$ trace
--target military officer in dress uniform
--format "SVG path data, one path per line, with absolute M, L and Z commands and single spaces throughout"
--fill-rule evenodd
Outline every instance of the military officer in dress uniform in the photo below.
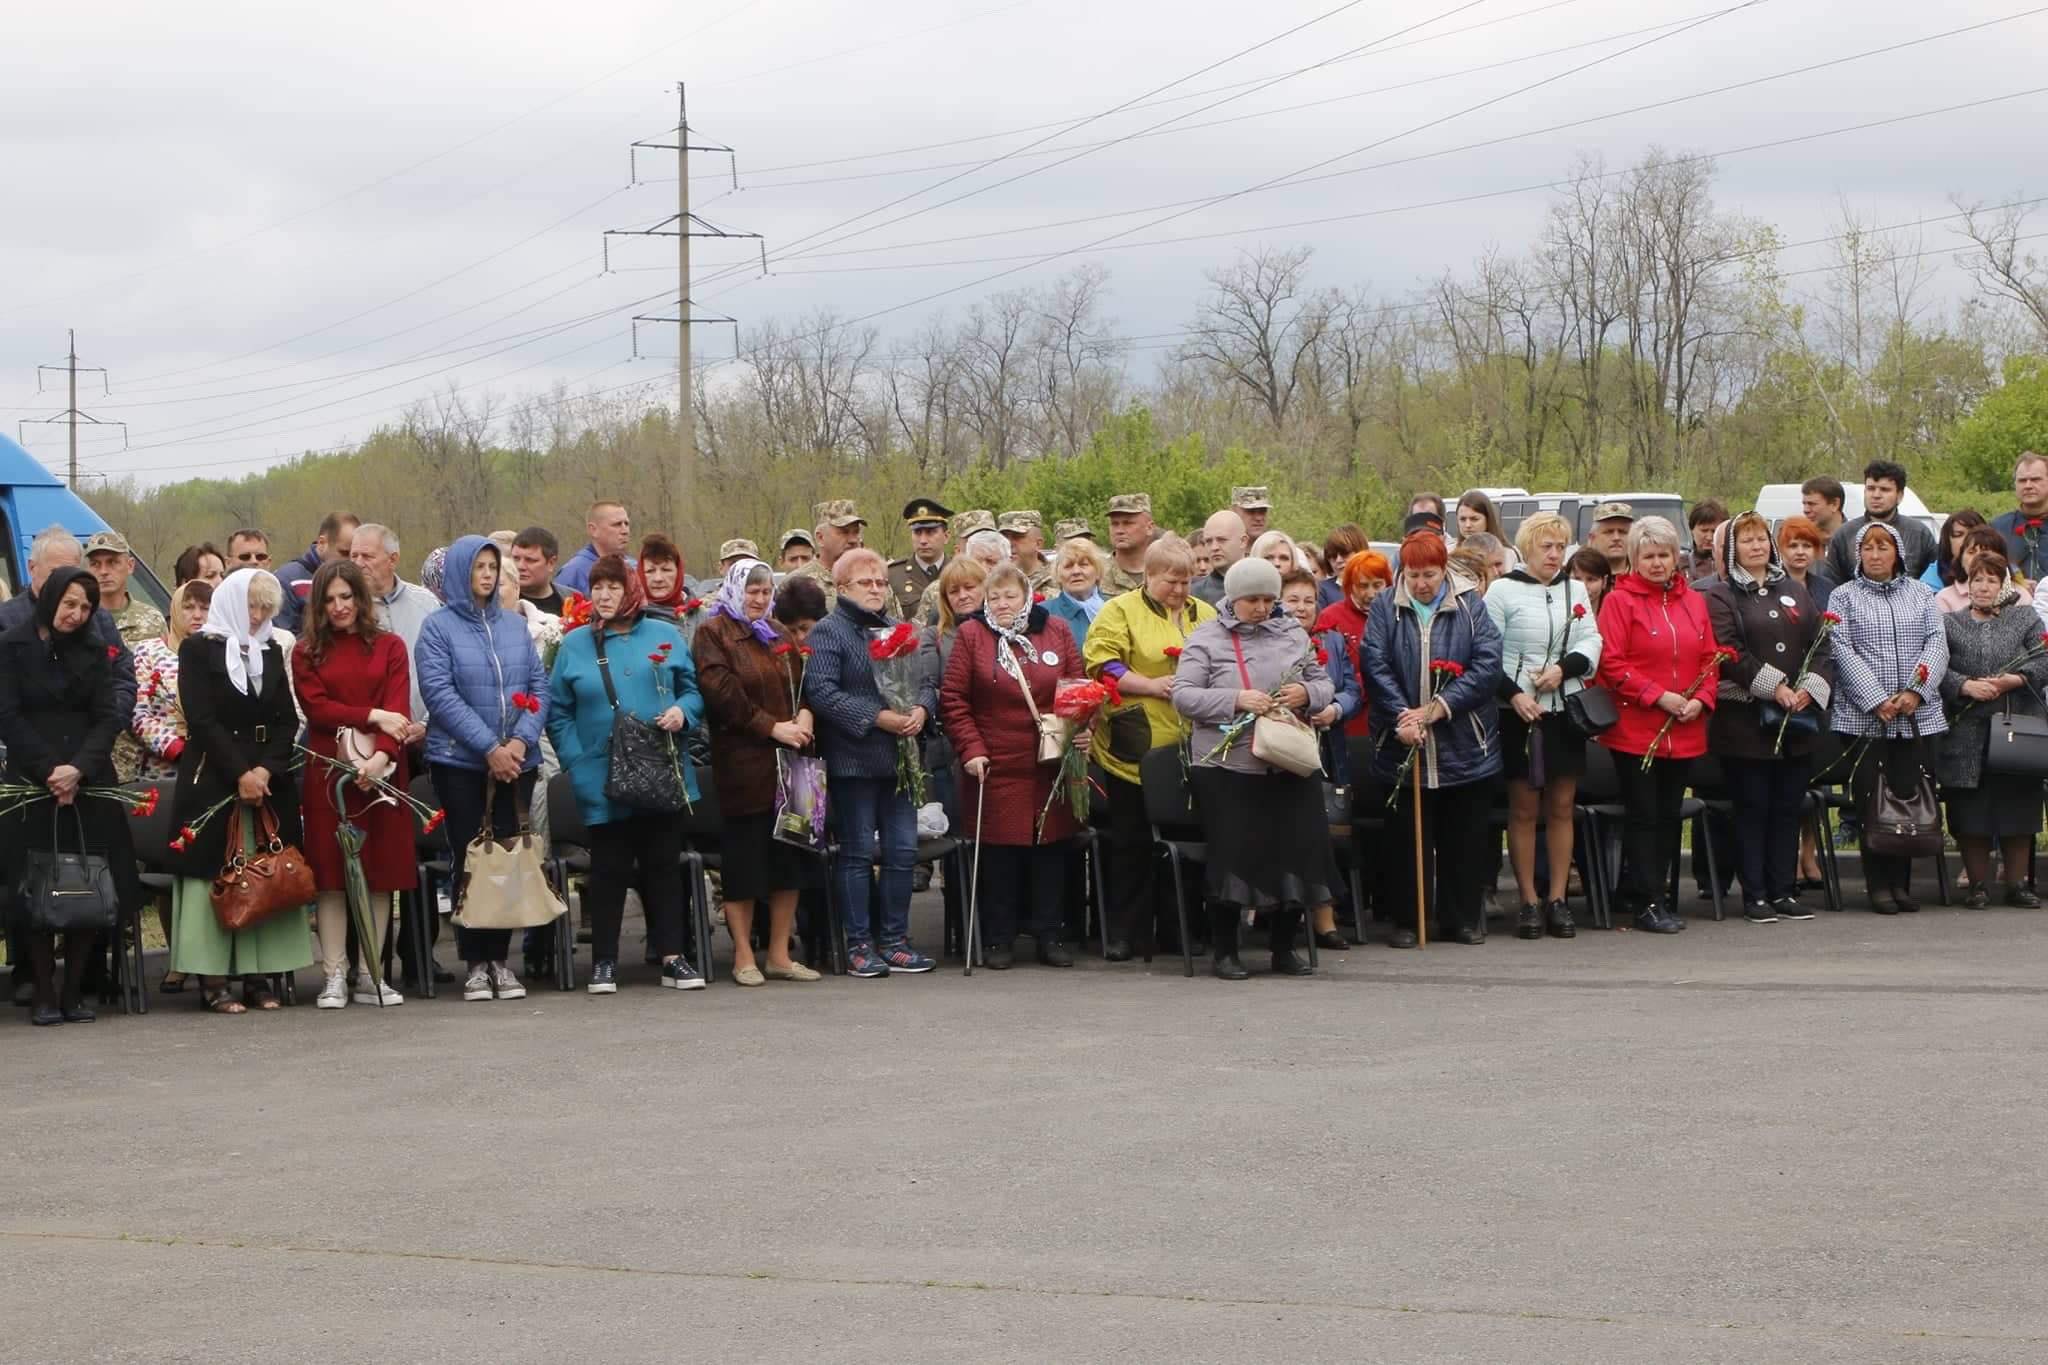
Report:
M 924 593 L 932 587 L 950 559 L 948 553 L 948 520 L 954 514 L 932 498 L 913 499 L 904 507 L 902 515 L 914 546 L 911 555 L 890 562 L 887 569 L 890 588 L 902 619 L 912 620 Z
M 1108 505 L 1112 555 L 1102 591 L 1107 597 L 1144 587 L 1143 563 L 1155 536 L 1149 493 L 1128 493 L 1111 496 Z
M 1013 559 L 1024 572 L 1033 592 L 1043 598 L 1057 592 L 1051 563 L 1044 555 L 1045 541 L 1042 514 L 1035 509 L 1002 512 L 997 522 L 998 529 L 1010 543 Z
M 967 552 L 968 538 L 982 531 L 995 532 L 996 524 L 994 514 L 981 508 L 953 515 L 950 525 L 956 557 Z M 925 589 L 913 611 L 906 619 L 925 625 L 936 625 L 938 621 L 938 586 L 936 576 L 930 585 Z M 987 554 L 984 550 L 982 557 L 986 562 Z

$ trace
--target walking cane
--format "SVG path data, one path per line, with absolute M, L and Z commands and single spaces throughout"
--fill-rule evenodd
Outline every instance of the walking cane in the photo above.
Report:
M 964 947 L 965 975 L 971 978 L 978 925 L 979 868 L 983 838 L 983 813 L 988 772 L 985 770 L 977 781 L 977 802 L 974 849 L 970 879 L 968 914 Z
M 1413 788 L 1412 792 L 1416 899 L 1416 931 L 1419 949 L 1427 944 L 1426 887 L 1425 889 L 1422 801 L 1422 768 L 1417 764 L 1412 770 Z

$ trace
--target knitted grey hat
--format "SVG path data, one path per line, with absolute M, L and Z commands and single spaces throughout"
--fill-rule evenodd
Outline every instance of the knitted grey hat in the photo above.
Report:
M 1279 571 L 1267 561 L 1246 556 L 1225 571 L 1223 600 L 1234 602 L 1241 597 L 1256 596 L 1279 598 L 1281 591 L 1281 577 Z

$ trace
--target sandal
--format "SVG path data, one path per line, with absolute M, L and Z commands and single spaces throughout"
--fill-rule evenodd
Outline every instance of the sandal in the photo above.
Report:
M 224 1015 L 237 1015 L 246 1013 L 246 1006 L 234 998 L 229 988 L 222 987 L 201 990 L 200 1001 L 202 1008 L 211 1012 Z
M 245 988 L 244 994 L 248 1007 L 266 1011 L 274 1011 L 281 1008 L 281 1001 L 276 993 L 267 986 Z
M 183 992 L 189 979 L 186 973 L 167 970 L 160 983 L 160 994 L 178 994 Z

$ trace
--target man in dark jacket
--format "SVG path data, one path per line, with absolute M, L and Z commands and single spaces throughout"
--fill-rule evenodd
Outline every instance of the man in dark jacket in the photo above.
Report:
M 1899 505 L 1907 485 L 1907 471 L 1895 462 L 1879 460 L 1870 462 L 1864 471 L 1865 514 L 1845 523 L 1831 538 L 1827 556 L 1830 577 L 1839 585 L 1857 577 L 1856 536 L 1867 523 L 1876 522 L 1892 525 L 1901 539 L 1906 559 L 1902 572 L 1909 578 L 1918 578 L 1935 559 L 1937 550 L 1934 533 L 1916 519 L 1899 515 Z
M 306 553 L 289 561 L 274 571 L 284 589 L 281 606 L 276 618 L 276 625 L 296 634 L 300 632 L 304 608 L 313 575 L 322 564 L 348 557 L 352 533 L 360 523 L 355 515 L 342 509 L 327 514 L 320 523 L 315 539 Z
M 2048 532 L 2048 457 L 2029 449 L 2019 456 L 2015 466 L 2014 483 L 2018 509 L 2001 515 L 1990 523 L 2003 537 L 2011 570 L 2030 582 L 2038 582 L 2048 571 L 2048 552 L 2043 549 L 2044 532 Z

